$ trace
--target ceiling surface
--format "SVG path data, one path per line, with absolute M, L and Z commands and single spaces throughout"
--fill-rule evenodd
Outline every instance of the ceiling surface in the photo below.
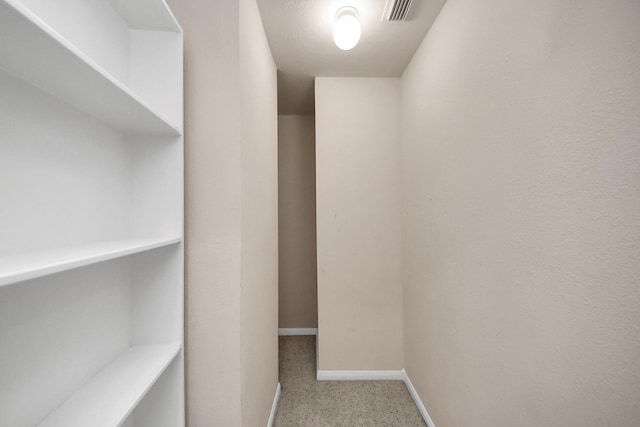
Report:
M 440 11 L 446 0 L 414 0 L 405 22 L 382 22 L 381 18 L 384 10 L 386 0 L 257 0 L 273 57 L 278 70 L 278 100 L 279 114 L 314 114 L 313 77 L 324 76 L 396 77 L 400 76 Z M 350 51 L 342 51 L 334 45 L 332 33 L 336 10 L 344 6 L 353 6 L 358 10 L 362 33 L 359 44 Z

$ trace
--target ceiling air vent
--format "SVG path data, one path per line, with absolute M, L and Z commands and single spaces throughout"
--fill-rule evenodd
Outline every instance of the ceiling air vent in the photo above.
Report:
M 394 22 L 405 21 L 406 19 L 413 0 L 387 0 L 382 18 L 382 21 L 387 21 Z

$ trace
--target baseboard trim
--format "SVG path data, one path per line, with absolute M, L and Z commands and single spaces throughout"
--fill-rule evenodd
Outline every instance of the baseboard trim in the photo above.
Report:
M 356 370 L 352 371 L 346 370 L 324 370 L 326 371 L 317 370 L 317 381 L 332 380 L 399 380 L 404 381 L 405 375 L 404 370 L 388 370 L 390 371 L 376 370 L 369 371 L 363 370 Z
M 281 390 L 281 385 L 282 384 L 278 383 L 276 389 L 272 406 L 269 419 L 268 422 L 267 427 L 272 427 L 275 419 L 280 398 Z
M 402 371 L 403 376 L 403 380 L 420 413 L 428 427 L 435 427 L 434 423 L 427 411 L 423 403 L 404 368 Z
M 412 383 L 405 369 L 400 370 L 391 370 L 387 371 L 379 370 L 368 371 L 362 370 L 324 370 L 326 371 L 317 370 L 317 381 L 348 380 L 399 380 L 404 382 L 421 415 L 428 427 L 435 427 L 434 423 L 427 411 L 420 397 Z
M 317 336 L 317 328 L 278 328 L 278 336 L 311 336 L 309 335 Z

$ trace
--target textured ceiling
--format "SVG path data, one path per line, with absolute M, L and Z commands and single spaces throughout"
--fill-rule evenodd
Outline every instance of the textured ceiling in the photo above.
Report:
M 314 112 L 313 76 L 400 76 L 444 4 L 445 0 L 414 0 L 406 22 L 382 22 L 381 18 L 386 0 L 258 0 L 263 22 L 274 60 L 278 69 L 278 101 L 280 114 L 310 114 Z M 335 46 L 332 36 L 333 23 L 336 11 L 346 5 L 357 7 L 362 28 L 362 34 L 359 44 L 351 51 L 342 51 Z

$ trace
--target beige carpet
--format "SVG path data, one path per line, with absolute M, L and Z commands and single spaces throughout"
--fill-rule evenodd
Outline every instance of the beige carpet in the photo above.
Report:
M 315 381 L 315 336 L 288 336 L 279 338 L 279 356 L 281 395 L 274 426 L 279 427 L 301 427 L 306 426 L 319 427 L 356 426 L 379 427 L 408 427 L 425 425 L 403 381 Z

